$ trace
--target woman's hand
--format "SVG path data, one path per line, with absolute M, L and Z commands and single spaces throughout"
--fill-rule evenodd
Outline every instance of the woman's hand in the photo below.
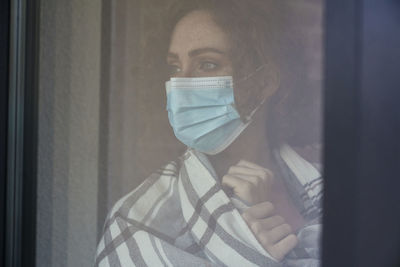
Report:
M 281 261 L 285 256 L 289 252 L 296 246 L 298 241 L 296 236 L 292 232 L 290 225 L 285 222 L 284 218 L 275 214 L 273 203 L 267 202 L 263 202 L 249 208 L 241 215 L 258 240 L 269 254 L 278 261 Z
M 256 164 L 242 160 L 239 163 L 230 167 L 227 174 L 222 178 L 222 185 L 228 187 L 232 189 L 234 194 L 243 200 L 252 205 L 263 202 L 268 200 L 268 197 L 270 193 L 273 182 L 273 176 L 272 172 Z
M 285 256 L 289 252 L 297 245 L 297 237 L 293 234 L 291 226 L 287 224 L 283 217 L 276 215 L 274 206 L 271 202 L 267 202 L 271 197 L 271 191 L 274 180 L 272 172 L 253 163 L 242 160 L 237 164 L 230 167 L 227 174 L 222 179 L 222 185 L 231 188 L 234 194 L 251 205 L 242 215 L 251 230 L 267 252 L 277 261 L 281 261 Z

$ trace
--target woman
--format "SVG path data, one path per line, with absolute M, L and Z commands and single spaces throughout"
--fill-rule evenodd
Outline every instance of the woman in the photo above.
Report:
M 168 164 L 145 180 L 139 187 L 116 203 L 106 220 L 104 234 L 98 246 L 96 264 L 100 266 L 198 266 L 220 265 L 233 266 L 318 266 L 318 242 L 321 189 L 321 178 L 317 170 L 286 144 L 286 136 L 277 122 L 281 103 L 291 92 L 279 87 L 279 74 L 274 53 L 274 34 L 272 30 L 273 5 L 260 0 L 247 1 L 233 0 L 205 0 L 199 1 L 182 1 L 173 7 L 172 24 L 166 56 L 171 75 L 166 85 L 168 118 L 177 138 L 189 148 L 180 159 Z

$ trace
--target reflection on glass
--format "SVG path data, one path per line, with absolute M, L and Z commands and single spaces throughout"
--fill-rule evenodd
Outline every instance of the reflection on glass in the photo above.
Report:
M 96 265 L 103 266 L 207 266 L 211 265 L 232 266 L 318 266 L 321 207 L 322 178 L 320 174 L 320 143 L 318 131 L 319 123 L 320 56 L 313 46 L 319 41 L 315 19 L 303 16 L 319 2 L 273 1 L 212 0 L 194 1 L 175 1 L 161 17 L 157 17 L 163 27 L 157 32 L 155 26 L 142 43 L 144 52 L 138 72 L 140 82 L 149 96 L 149 103 L 142 103 L 141 119 L 149 124 L 156 121 L 152 116 L 168 119 L 171 129 L 160 123 L 144 127 L 135 142 L 149 143 L 166 142 L 172 130 L 177 139 L 187 147 L 186 151 L 153 173 L 134 190 L 118 201 L 109 212 L 97 250 Z M 167 111 L 145 105 L 158 103 L 151 96 L 164 97 Z M 160 148 L 160 154 L 169 155 L 168 144 Z M 172 143 L 178 151 L 183 147 L 177 143 Z M 307 30 L 297 25 L 301 21 Z M 158 86 L 158 91 L 150 91 Z

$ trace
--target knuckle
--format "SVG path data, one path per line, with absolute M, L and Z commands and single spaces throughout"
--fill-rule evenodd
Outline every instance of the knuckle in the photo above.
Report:
M 269 238 L 268 237 L 267 233 L 264 233 L 259 235 L 259 240 L 260 242 L 263 246 L 268 248 L 269 246 L 270 248 L 272 244 L 271 243 Z
M 273 204 L 271 202 L 267 201 L 268 202 L 264 202 L 264 208 L 267 209 L 274 210 L 275 208 Z
M 292 227 L 288 224 L 286 222 L 283 226 L 285 231 L 287 232 L 291 232 L 292 231 Z
M 247 193 L 251 191 L 252 189 L 252 184 L 250 182 L 246 181 L 243 186 L 243 191 Z
M 255 179 L 255 186 L 260 186 L 262 184 L 263 180 L 261 178 L 257 177 Z
M 265 171 L 263 171 L 260 176 L 261 179 L 263 180 L 267 180 L 269 176 L 268 175 Z
M 255 233 L 259 233 L 262 229 L 262 226 L 260 222 L 259 221 L 255 221 L 251 223 L 251 228 Z
M 244 212 L 242 215 L 243 219 L 248 223 L 251 223 L 252 220 L 251 219 L 250 213 L 249 215 L 247 212 Z
M 232 173 L 235 169 L 235 166 L 230 166 L 228 170 L 228 173 Z

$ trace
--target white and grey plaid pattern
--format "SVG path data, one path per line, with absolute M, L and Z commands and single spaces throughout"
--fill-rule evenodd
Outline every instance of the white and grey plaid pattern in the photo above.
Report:
M 278 263 L 264 250 L 244 221 L 231 200 L 222 189 L 219 181 L 210 163 L 205 155 L 189 149 L 182 158 L 179 165 L 175 162 L 171 162 L 148 178 L 136 189 L 117 202 L 110 212 L 105 224 L 103 235 L 98 245 L 95 266 L 300 266 L 295 264 L 306 262 L 310 266 L 318 266 L 319 262 L 317 252 L 319 230 L 309 229 L 300 233 L 304 234 L 305 247 L 300 247 L 290 255 L 287 260 Z M 309 244 L 314 237 L 316 244 Z M 293 167 L 289 162 L 288 168 Z

